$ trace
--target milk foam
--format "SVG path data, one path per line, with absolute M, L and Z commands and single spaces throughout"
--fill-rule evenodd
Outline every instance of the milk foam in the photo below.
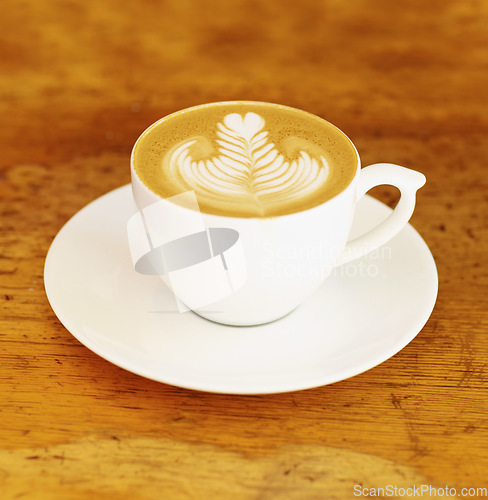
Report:
M 321 156 L 314 158 L 305 151 L 300 151 L 294 160 L 287 159 L 269 139 L 265 121 L 258 113 L 249 112 L 244 115 L 233 113 L 226 115 L 223 120 L 217 124 L 216 131 L 218 148 L 211 157 L 194 159 L 191 152 L 193 146 L 206 138 L 191 138 L 173 148 L 163 159 L 163 168 L 169 168 L 173 177 L 182 181 L 182 186 L 195 190 L 199 201 L 208 202 L 215 198 L 228 197 L 238 198 L 254 212 L 263 215 L 273 206 L 282 205 L 306 197 L 323 186 L 328 177 L 329 167 L 325 157 Z
M 324 120 L 309 113 L 280 105 L 245 101 L 235 101 L 198 106 L 169 115 L 147 129 L 137 141 L 133 155 L 134 169 L 144 184 L 160 197 L 167 198 L 190 190 L 195 191 L 201 212 L 242 217 L 264 217 L 288 214 L 308 209 L 327 201 L 345 189 L 355 176 L 358 165 L 357 152 L 349 139 L 338 129 Z

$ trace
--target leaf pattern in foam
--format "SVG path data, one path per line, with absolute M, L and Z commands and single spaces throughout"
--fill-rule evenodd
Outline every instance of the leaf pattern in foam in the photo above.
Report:
M 186 184 L 197 192 L 212 197 L 231 196 L 245 198 L 247 202 L 252 201 L 262 210 L 267 206 L 300 198 L 319 188 L 326 180 L 328 173 L 328 165 L 325 157 L 313 158 L 305 151 L 301 151 L 296 160 L 288 160 L 276 149 L 275 144 L 269 141 L 268 131 L 264 130 L 265 120 L 256 113 L 249 112 L 243 116 L 237 113 L 228 114 L 217 126 L 217 134 L 218 154 L 210 158 L 195 160 L 190 155 L 191 146 L 195 144 L 197 139 L 188 140 L 173 151 L 170 160 L 170 167 L 175 174 L 179 173 Z

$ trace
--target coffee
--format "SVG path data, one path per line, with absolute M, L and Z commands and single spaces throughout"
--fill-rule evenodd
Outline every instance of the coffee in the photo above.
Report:
M 146 130 L 136 144 L 133 154 L 134 168 L 143 183 L 153 192 L 165 198 L 194 189 L 201 212 L 240 217 L 261 217 L 282 215 L 306 210 L 327 201 L 344 190 L 354 178 L 358 164 L 357 152 L 349 139 L 338 129 L 326 121 L 307 112 L 275 104 L 243 101 L 236 101 L 203 105 L 181 111 L 164 118 Z

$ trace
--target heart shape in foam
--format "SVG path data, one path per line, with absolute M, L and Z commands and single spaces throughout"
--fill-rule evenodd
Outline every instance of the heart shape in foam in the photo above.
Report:
M 255 135 L 264 127 L 265 123 L 264 119 L 255 113 L 250 112 L 243 116 L 237 113 L 232 113 L 226 116 L 223 121 L 224 124 L 227 128 L 243 138 L 247 141 L 250 142 Z

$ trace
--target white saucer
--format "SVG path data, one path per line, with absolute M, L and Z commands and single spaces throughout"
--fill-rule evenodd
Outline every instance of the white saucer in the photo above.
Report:
M 127 243 L 126 222 L 134 212 L 131 189 L 128 184 L 93 201 L 68 221 L 55 238 L 46 259 L 44 279 L 48 298 L 54 311 L 63 324 L 80 342 L 103 358 L 127 370 L 154 380 L 186 388 L 221 393 L 246 394 L 276 393 L 317 387 L 345 379 L 370 369 L 397 353 L 415 337 L 429 318 L 436 300 L 438 281 L 435 263 L 428 247 L 416 231 L 409 225 L 387 245 L 369 256 L 338 268 L 317 292 L 288 316 L 270 324 L 253 327 L 233 327 L 220 325 L 203 319 L 191 312 L 179 313 L 173 306 L 173 297 L 159 277 L 142 275 L 134 271 Z M 359 203 L 353 229 L 355 235 L 361 234 L 388 215 L 392 209 L 366 195 Z

